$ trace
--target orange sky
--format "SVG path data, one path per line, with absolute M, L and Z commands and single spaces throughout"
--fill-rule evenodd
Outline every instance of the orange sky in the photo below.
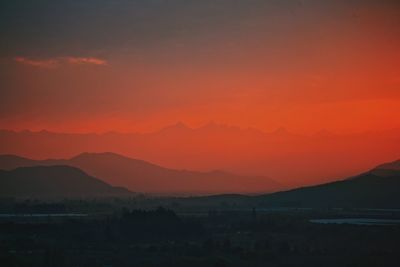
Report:
M 344 134 L 400 128 L 400 7 L 397 1 L 289 1 L 236 1 L 167 1 L 100 3 L 92 0 L 86 5 L 73 2 L 56 5 L 50 1 L 19 5 L 10 0 L 2 3 L 2 42 L 0 49 L 0 128 L 19 130 L 27 129 L 38 130 L 44 129 L 62 132 L 151 132 L 182 120 L 192 127 L 198 127 L 210 121 L 247 128 L 252 127 L 268 132 L 283 126 L 291 132 L 310 135 L 321 130 Z
M 199 126 L 211 120 L 232 125 L 270 130 L 283 126 L 293 131 L 308 133 L 324 129 L 344 133 L 398 127 L 400 110 L 400 58 L 399 9 L 384 3 L 380 5 L 376 2 L 362 5 L 329 4 L 323 5 L 309 3 L 302 6 L 275 7 L 277 12 L 268 15 L 245 13 L 233 24 L 230 17 L 216 25 L 214 30 L 204 33 L 200 28 L 186 34 L 184 25 L 175 25 L 177 31 L 161 40 L 159 44 L 147 40 L 149 47 L 126 47 L 121 44 L 108 47 L 106 52 L 91 52 L 84 56 L 67 56 L 63 53 L 56 56 L 30 56 L 27 52 L 4 56 L 1 62 L 3 90 L 0 123 L 1 128 L 22 129 L 45 129 L 74 132 L 135 131 L 151 131 L 178 121 L 184 121 L 192 126 Z M 31 39 L 35 46 L 38 40 Z

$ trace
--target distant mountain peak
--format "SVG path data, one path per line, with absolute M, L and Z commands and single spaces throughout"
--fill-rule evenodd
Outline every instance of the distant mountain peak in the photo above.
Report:
M 219 124 L 214 121 L 209 121 L 209 122 L 203 125 L 198 128 L 197 129 L 197 130 L 208 129 L 212 130 L 215 129 L 222 128 L 226 128 L 226 125 Z
M 207 123 L 200 127 L 203 128 L 212 128 L 221 126 L 223 125 L 219 124 L 212 120 L 212 121 L 207 122 Z
M 286 127 L 280 126 L 282 127 L 277 128 L 274 132 L 273 130 L 273 134 L 280 135 L 285 135 L 290 134 Z
M 161 129 L 159 132 L 166 132 L 173 131 L 171 132 L 180 131 L 185 131 L 192 130 L 192 128 L 191 128 L 181 121 L 178 121 L 177 123 L 167 126 Z
M 173 125 L 174 127 L 181 128 L 189 128 L 186 124 L 181 121 L 178 121 L 177 123 Z
M 209 122 L 198 128 L 195 129 L 198 130 L 210 130 L 214 131 L 216 130 L 233 131 L 239 131 L 243 130 L 241 128 L 237 126 L 233 126 L 222 123 L 218 123 L 214 121 L 209 121 Z

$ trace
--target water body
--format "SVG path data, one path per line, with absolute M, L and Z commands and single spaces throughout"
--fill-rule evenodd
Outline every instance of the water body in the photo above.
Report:
M 87 214 L 67 213 L 63 213 L 45 214 L 38 214 L 32 213 L 34 214 L 0 214 L 0 218 L 9 218 L 28 217 L 85 217 L 89 215 Z
M 338 219 L 314 219 L 309 221 L 313 223 L 324 224 L 342 224 L 361 225 L 376 225 L 380 226 L 391 225 L 400 225 L 400 220 L 398 219 L 382 219 L 362 218 L 342 218 Z

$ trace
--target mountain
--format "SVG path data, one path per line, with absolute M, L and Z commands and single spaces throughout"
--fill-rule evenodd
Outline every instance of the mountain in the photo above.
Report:
M 52 158 L 70 158 L 85 151 L 98 152 L 110 151 L 133 158 L 141 159 L 174 169 L 205 170 L 223 169 L 233 173 L 241 173 L 256 175 L 266 175 L 292 187 L 302 186 L 335 180 L 339 177 L 346 177 L 359 173 L 372 166 L 392 158 L 399 158 L 400 144 L 400 128 L 391 130 L 382 130 L 375 132 L 369 132 L 349 134 L 341 134 L 324 131 L 314 135 L 297 134 L 282 127 L 275 131 L 265 132 L 252 128 L 242 128 L 211 122 L 201 127 L 193 128 L 187 126 L 183 123 L 177 123 L 154 132 L 144 133 L 120 133 L 116 132 L 100 133 L 61 133 L 46 131 L 20 131 L 0 130 L 0 154 L 9 154 L 25 156 L 29 158 L 39 159 Z
M 11 170 L 20 167 L 24 167 L 38 165 L 38 162 L 34 160 L 18 156 L 14 155 L 0 155 L 0 170 Z
M 343 180 L 320 185 L 300 188 L 288 191 L 275 193 L 267 195 L 263 195 L 255 197 L 258 203 L 263 206 L 310 207 L 321 207 L 377 208 L 400 208 L 400 171 L 398 167 L 399 160 L 394 162 L 380 165 L 368 172 Z
M 114 196 L 129 195 L 131 192 L 123 188 L 119 188 L 113 187 L 106 183 L 98 179 L 88 175 L 84 172 L 77 168 L 59 165 L 60 166 L 47 166 L 21 167 L 11 170 L 0 170 L 0 196 L 15 197 L 82 197 L 105 196 Z
M 383 164 L 376 167 L 378 169 L 382 169 L 399 170 L 400 172 L 400 160 L 399 160 L 392 162 Z
M 215 193 L 238 192 L 244 193 L 255 192 L 272 192 L 282 188 L 280 184 L 266 177 L 260 176 L 242 176 L 217 170 L 208 172 L 203 172 L 184 170 L 180 170 L 165 168 L 142 160 L 134 159 L 108 152 L 109 153 L 84 153 L 66 160 L 39 160 L 37 161 L 12 155 L 4 155 L 0 156 L 0 169 L 10 170 L 21 166 L 52 165 L 67 165 L 79 168 L 92 175 L 110 184 L 125 187 L 133 191 L 149 193 Z

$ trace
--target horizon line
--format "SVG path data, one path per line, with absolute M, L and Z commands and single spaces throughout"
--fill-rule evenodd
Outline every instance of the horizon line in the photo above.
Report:
M 134 131 L 136 130 L 128 131 L 113 130 L 101 131 L 69 131 L 53 130 L 48 128 L 44 128 L 35 130 L 27 128 L 22 129 L 0 128 L 0 131 L 5 131 L 17 133 L 22 133 L 26 132 L 31 133 L 40 133 L 63 134 L 90 135 L 96 135 L 100 136 L 110 134 L 115 134 L 128 135 L 133 134 L 142 135 L 158 133 L 171 128 L 178 127 L 194 131 L 203 129 L 210 126 L 221 127 L 243 131 L 253 131 L 268 135 L 280 132 L 285 132 L 289 134 L 294 135 L 308 137 L 312 137 L 322 133 L 324 133 L 336 136 L 342 136 L 357 135 L 369 133 L 376 133 L 395 130 L 400 130 L 400 125 L 393 127 L 385 129 L 374 129 L 354 132 L 346 133 L 339 133 L 339 132 L 324 128 L 314 131 L 308 134 L 288 130 L 288 128 L 284 126 L 277 126 L 274 130 L 266 131 L 252 126 L 244 127 L 236 125 L 218 122 L 212 120 L 195 127 L 190 126 L 186 123 L 179 120 L 175 123 L 167 124 L 155 130 L 145 131 Z

